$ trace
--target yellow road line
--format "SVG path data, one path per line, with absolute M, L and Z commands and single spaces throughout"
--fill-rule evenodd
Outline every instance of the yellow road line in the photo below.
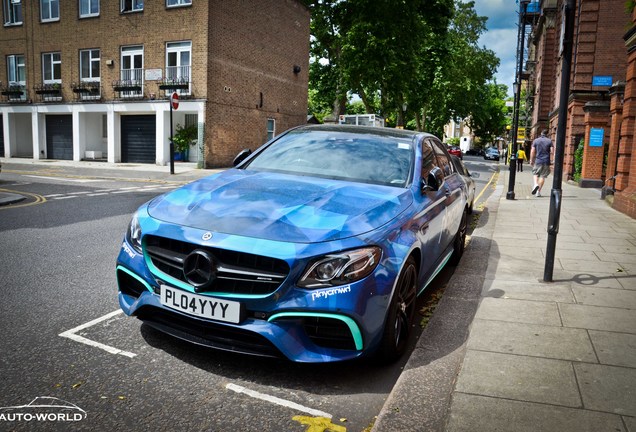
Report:
M 4 192 L 16 194 L 29 196 L 35 199 L 35 201 L 27 203 L 22 204 L 8 205 L 4 206 L 0 206 L 0 210 L 14 208 L 25 207 L 29 206 L 43 203 L 47 201 L 45 197 L 40 195 L 26 192 L 10 190 L 6 189 L 0 189 L 0 192 Z
M 477 197 L 474 199 L 474 203 L 477 203 L 478 201 L 484 193 L 488 188 L 493 181 L 493 180 L 498 179 L 499 171 L 495 172 L 495 174 L 494 172 L 489 181 L 484 187 Z

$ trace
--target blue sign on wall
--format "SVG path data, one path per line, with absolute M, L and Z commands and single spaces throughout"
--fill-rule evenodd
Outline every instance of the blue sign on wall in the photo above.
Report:
M 608 86 L 608 87 L 612 86 L 612 76 L 593 76 L 592 85 L 593 86 Z
M 591 128 L 590 130 L 589 145 L 591 147 L 601 147 L 603 146 L 604 134 L 604 128 Z

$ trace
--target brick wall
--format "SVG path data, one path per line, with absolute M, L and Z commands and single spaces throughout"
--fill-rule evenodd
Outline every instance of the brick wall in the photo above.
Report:
M 294 0 L 269 0 L 260 2 L 259 8 L 247 7 L 246 1 L 210 0 L 209 27 L 210 55 L 208 61 L 209 78 L 207 122 L 208 126 L 208 151 L 206 155 L 206 165 L 214 167 L 228 166 L 236 154 L 243 148 L 255 149 L 267 140 L 267 118 L 276 119 L 277 135 L 290 127 L 306 123 L 309 46 L 309 11 Z M 300 66 L 300 73 L 294 73 L 294 66 Z
M 119 1 L 100 1 L 100 13 L 98 17 L 79 19 L 79 1 L 60 1 L 60 21 L 40 22 L 39 1 L 23 2 L 23 26 L 0 28 L 0 80 L 6 83 L 6 54 L 26 54 L 27 86 L 31 92 L 34 86 L 42 84 L 42 53 L 60 52 L 62 58 L 61 73 L 63 94 L 66 101 L 74 99 L 70 84 L 79 81 L 79 49 L 100 49 L 102 93 L 105 100 L 113 99 L 111 82 L 120 79 L 120 47 L 127 45 L 144 45 L 144 69 L 164 69 L 166 64 L 166 42 L 192 40 L 192 78 L 196 97 L 206 98 L 207 30 L 207 14 L 208 2 L 195 0 L 191 6 L 167 9 L 163 1 L 146 2 L 142 12 L 120 14 Z M 147 83 L 146 92 L 157 91 L 156 83 Z M 113 60 L 113 66 L 106 66 L 106 60 Z M 30 38 L 27 44 L 26 34 Z

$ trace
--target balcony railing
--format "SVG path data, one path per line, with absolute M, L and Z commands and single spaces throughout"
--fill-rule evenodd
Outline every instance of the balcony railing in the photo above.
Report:
M 62 85 L 59 83 L 46 83 L 34 87 L 34 92 L 39 98 L 41 102 L 58 102 L 63 100 L 62 95 Z
M 177 66 L 173 67 L 166 67 L 165 72 L 165 78 L 159 82 L 159 89 L 163 97 L 168 97 L 175 91 L 181 96 L 187 96 L 191 95 L 191 81 L 190 66 Z
M 77 83 L 72 83 L 71 86 L 73 92 L 74 92 L 76 101 L 88 101 L 101 100 L 101 83 L 98 81 L 84 81 Z
M 144 69 L 122 69 L 120 73 L 121 79 L 112 83 L 116 98 L 125 99 L 135 98 L 140 99 L 144 97 Z
M 15 103 L 20 103 L 27 102 L 28 98 L 28 90 L 26 89 L 26 85 L 20 84 L 11 84 L 5 87 L 0 84 L 0 94 L 4 102 Z

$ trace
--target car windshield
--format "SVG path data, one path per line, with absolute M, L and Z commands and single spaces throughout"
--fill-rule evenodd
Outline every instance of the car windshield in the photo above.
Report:
M 297 130 L 288 133 L 268 146 L 243 168 L 252 170 L 277 172 L 391 186 L 404 187 L 410 182 L 414 154 L 412 137 L 406 136 L 327 130 Z

